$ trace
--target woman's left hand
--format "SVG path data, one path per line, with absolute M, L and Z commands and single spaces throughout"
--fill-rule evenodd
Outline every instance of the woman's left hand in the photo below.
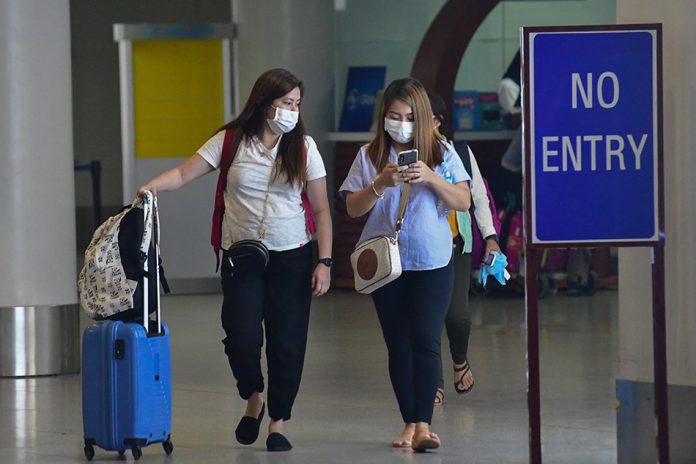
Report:
M 439 175 L 433 171 L 430 167 L 421 160 L 420 160 L 415 163 L 410 164 L 406 170 L 401 171 L 405 182 L 412 184 L 424 183 L 428 184 L 434 181 L 434 177 L 439 177 Z
M 321 296 L 328 292 L 331 282 L 330 268 L 323 264 L 319 263 L 315 268 L 314 272 L 312 276 L 312 280 L 313 296 Z
M 502 252 L 497 241 L 491 238 L 491 239 L 486 240 L 486 245 L 485 252 L 483 258 L 484 263 L 487 259 L 490 253 L 494 251 L 499 253 L 503 253 Z

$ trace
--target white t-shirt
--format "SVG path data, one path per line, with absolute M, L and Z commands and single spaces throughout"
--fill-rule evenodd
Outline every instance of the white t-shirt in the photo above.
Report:
M 251 139 L 243 137 L 228 173 L 226 190 L 224 194 L 225 204 L 225 211 L 222 228 L 222 249 L 228 249 L 234 242 L 247 239 L 258 240 L 265 200 L 272 168 L 275 164 L 279 141 L 271 150 L 266 149 L 255 135 Z M 280 175 L 271 183 L 266 210 L 266 218 L 262 225 L 266 236 L 261 240 L 269 250 L 282 251 L 297 248 L 307 243 L 311 238 L 307 230 L 305 214 L 301 199 L 301 186 L 288 184 L 286 175 Z M 324 164 L 315 142 L 310 136 L 305 136 L 305 145 L 307 149 L 306 175 L 309 182 L 326 176 Z M 212 166 L 217 169 L 220 165 L 225 131 L 220 131 L 207 141 L 197 152 L 202 157 Z

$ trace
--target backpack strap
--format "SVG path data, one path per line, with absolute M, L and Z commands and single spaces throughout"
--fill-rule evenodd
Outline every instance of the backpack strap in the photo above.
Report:
M 227 182 L 227 173 L 233 161 L 241 141 L 241 132 L 236 137 L 234 130 L 226 128 L 221 157 L 220 170 L 217 184 L 214 202 L 214 208 L 212 220 L 211 235 L 211 242 L 216 258 L 216 273 L 220 265 L 221 240 L 222 234 L 222 225 L 225 207 L 224 198 Z
M 457 142 L 460 148 L 464 148 L 462 150 L 458 150 L 457 152 L 463 164 L 465 169 L 471 178 L 473 179 L 472 167 L 470 157 L 468 143 L 463 140 Z
M 159 250 L 160 235 L 159 218 L 156 197 L 150 195 L 152 206 L 152 235 L 153 239 L 152 244 L 157 262 L 154 270 L 150 269 L 143 272 L 149 279 L 156 279 L 162 287 L 165 294 L 172 293 L 171 292 L 164 270 Z M 148 257 L 144 254 L 143 267 L 144 270 L 144 262 Z
M 149 250 L 150 242 L 152 238 L 153 228 L 153 196 L 151 192 L 146 191 L 141 195 L 137 195 L 130 209 L 134 209 L 138 203 L 142 206 L 144 216 L 142 230 L 138 221 L 137 236 L 141 237 L 141 243 L 139 244 L 138 261 L 138 272 L 141 277 L 144 272 L 145 264 L 147 259 Z

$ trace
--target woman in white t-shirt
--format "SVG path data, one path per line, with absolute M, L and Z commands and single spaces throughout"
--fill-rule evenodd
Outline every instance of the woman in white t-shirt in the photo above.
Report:
M 236 438 L 242 445 L 256 442 L 266 406 L 261 358 L 265 330 L 268 384 L 267 400 L 270 419 L 266 444 L 268 451 L 287 451 L 292 446 L 283 433 L 284 421 L 290 420 L 292 407 L 299 388 L 306 346 L 311 297 L 322 295 L 329 291 L 332 241 L 332 229 L 326 185 L 326 172 L 315 142 L 305 131 L 299 112 L 304 86 L 294 75 L 283 69 L 272 69 L 262 74 L 255 83 L 243 110 L 237 118 L 224 126 L 191 157 L 176 167 L 159 175 L 139 189 L 155 193 L 176 189 L 197 178 L 221 167 L 216 204 L 212 238 L 214 248 L 223 252 L 221 272 L 223 293 L 222 324 L 226 334 L 223 344 L 241 397 L 247 401 L 246 412 L 236 429 Z M 247 272 L 233 271 L 230 250 L 231 245 L 243 240 L 258 240 L 270 251 L 266 268 Z M 310 241 L 315 222 L 320 261 L 314 266 Z

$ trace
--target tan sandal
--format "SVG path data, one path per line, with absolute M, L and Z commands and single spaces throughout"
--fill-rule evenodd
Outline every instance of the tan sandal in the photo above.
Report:
M 407 425 L 404 429 L 401 435 L 396 438 L 392 441 L 392 447 L 397 448 L 403 448 L 410 449 L 412 446 L 412 441 L 415 431 L 415 427 Z
M 412 441 L 412 449 L 416 452 L 424 452 L 428 450 L 435 449 L 439 448 L 441 444 L 439 437 L 435 433 L 431 432 L 430 433 L 419 438 L 418 439 L 415 435 Z
M 397 448 L 403 448 L 405 449 L 412 448 L 412 439 L 407 438 L 403 437 L 397 437 L 399 438 L 395 438 L 392 442 L 392 447 Z

